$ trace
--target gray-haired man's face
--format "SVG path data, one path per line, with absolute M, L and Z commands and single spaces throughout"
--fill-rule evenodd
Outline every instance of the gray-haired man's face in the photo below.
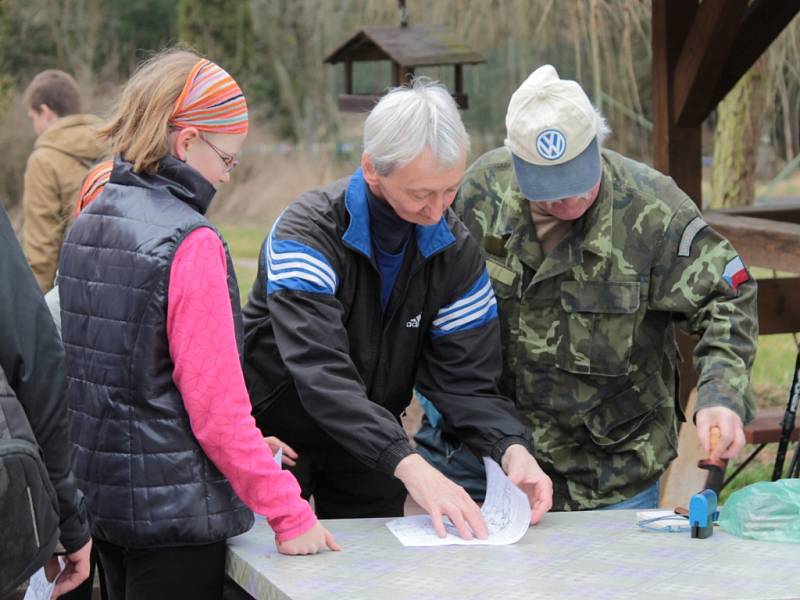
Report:
M 361 158 L 364 176 L 373 194 L 384 199 L 403 220 L 419 225 L 431 225 L 439 222 L 443 214 L 454 200 L 463 177 L 466 166 L 466 156 L 455 165 L 450 167 L 442 167 L 435 159 L 430 150 L 426 149 L 416 158 L 404 166 L 395 168 L 388 176 L 378 175 L 367 155 Z

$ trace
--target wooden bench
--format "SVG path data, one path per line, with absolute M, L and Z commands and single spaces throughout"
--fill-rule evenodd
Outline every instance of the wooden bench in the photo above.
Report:
M 780 439 L 785 408 L 772 408 L 759 411 L 753 421 L 745 427 L 745 437 L 748 444 L 756 444 L 777 443 Z M 796 415 L 795 427 L 791 436 L 791 441 L 797 441 L 800 434 L 800 414 Z

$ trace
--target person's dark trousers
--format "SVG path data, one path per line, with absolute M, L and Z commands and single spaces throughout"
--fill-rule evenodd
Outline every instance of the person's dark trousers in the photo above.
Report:
M 97 539 L 96 544 L 105 575 L 110 600 L 172 600 L 185 598 L 195 600 L 217 600 L 222 599 L 226 550 L 226 541 L 205 545 L 156 548 L 125 548 Z
M 353 457 L 340 446 L 294 446 L 299 456 L 296 466 L 290 469 L 300 484 L 303 497 L 307 499 L 313 494 L 316 515 L 321 519 L 334 518 L 366 518 L 402 516 L 407 493 L 402 483 L 394 477 L 368 467 Z
M 59 597 L 63 600 L 93 600 L 93 595 L 95 574 L 97 571 L 100 587 L 100 600 L 110 600 L 106 589 L 105 580 L 102 567 L 99 562 L 96 545 L 93 544 L 91 555 L 89 578 L 80 585 L 74 590 Z

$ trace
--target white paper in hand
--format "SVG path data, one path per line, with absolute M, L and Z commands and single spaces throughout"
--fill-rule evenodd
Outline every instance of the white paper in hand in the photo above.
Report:
M 516 543 L 526 532 L 530 523 L 531 511 L 530 503 L 527 495 L 509 480 L 498 464 L 486 456 L 483 460 L 486 469 L 487 489 L 485 500 L 481 509 L 489 534 L 486 540 L 465 540 L 459 536 L 457 530 L 452 524 L 446 523 L 447 537 L 438 538 L 429 515 L 420 515 L 401 518 L 388 522 L 387 526 L 404 546 L 475 545 L 504 545 Z
M 52 582 L 48 581 L 46 577 L 44 567 L 35 572 L 28 582 L 28 586 L 23 600 L 50 600 L 54 588 L 59 575 L 63 569 L 64 565 L 63 559 L 59 558 L 60 569 L 58 575 L 54 578 Z

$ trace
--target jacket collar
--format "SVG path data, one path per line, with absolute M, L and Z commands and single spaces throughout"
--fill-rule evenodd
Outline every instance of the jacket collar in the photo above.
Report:
M 515 180 L 503 196 L 500 211 L 496 225 L 498 235 L 509 235 L 505 248 L 536 272 L 535 282 L 561 274 L 572 266 L 583 262 L 583 251 L 590 252 L 604 259 L 611 255 L 612 228 L 614 195 L 613 180 L 604 159 L 603 164 L 602 184 L 596 201 L 557 248 L 549 256 L 545 256 L 538 238 L 529 210 L 528 201 L 519 190 Z
M 348 226 L 342 238 L 346 245 L 372 259 L 372 243 L 369 225 L 369 217 L 367 185 L 360 167 L 351 177 L 345 195 L 345 206 L 350 218 Z M 428 258 L 454 243 L 455 238 L 443 216 L 437 224 L 426 226 L 416 225 L 415 230 L 417 247 L 424 258 Z
M 196 170 L 184 162 L 179 160 L 171 155 L 167 155 L 160 162 L 158 171 L 154 176 L 144 172 L 138 173 L 134 171 L 132 164 L 116 156 L 109 182 L 118 185 L 134 186 L 167 193 L 186 203 L 201 214 L 205 214 L 216 192 L 215 188 Z

